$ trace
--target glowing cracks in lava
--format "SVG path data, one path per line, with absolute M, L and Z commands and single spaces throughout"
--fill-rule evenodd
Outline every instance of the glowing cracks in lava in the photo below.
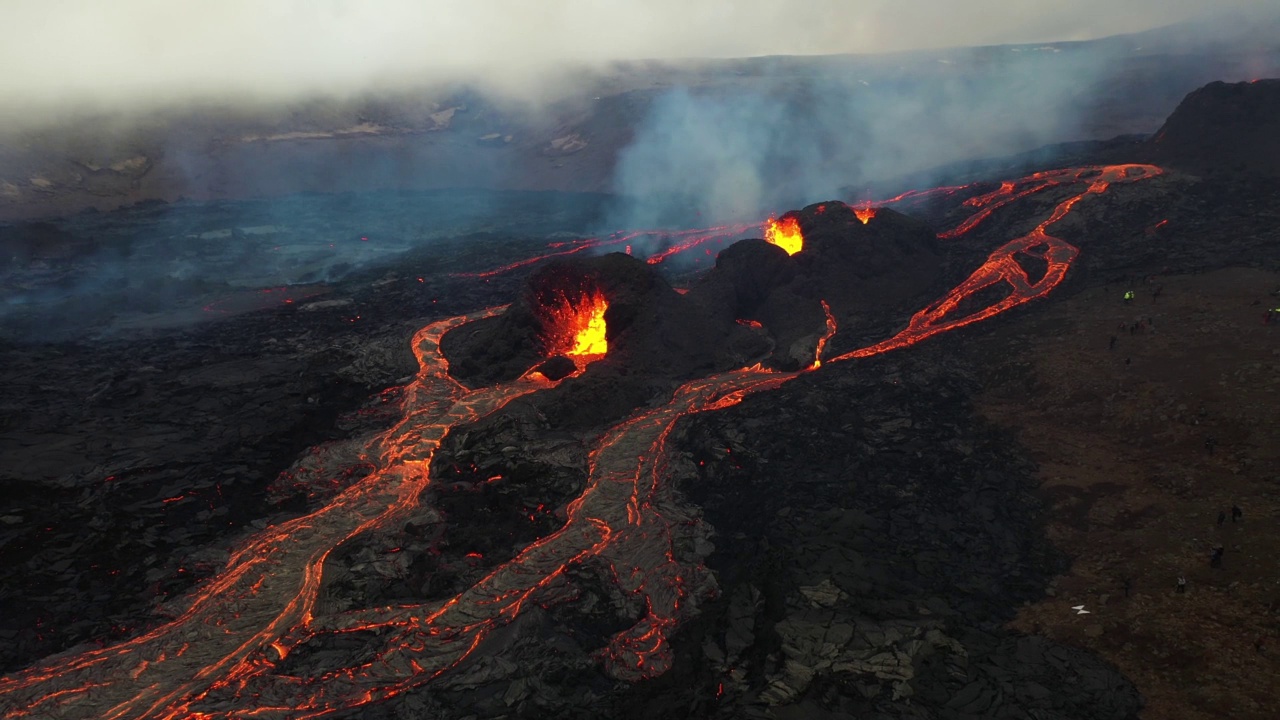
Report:
M 876 215 L 877 211 L 876 207 L 866 206 L 854 208 L 855 217 L 864 225 L 868 224 Z
M 790 255 L 794 255 L 802 250 L 804 239 L 797 219 L 793 216 L 785 216 L 779 220 L 771 217 L 766 221 L 764 229 L 764 239 L 771 244 L 778 246 Z

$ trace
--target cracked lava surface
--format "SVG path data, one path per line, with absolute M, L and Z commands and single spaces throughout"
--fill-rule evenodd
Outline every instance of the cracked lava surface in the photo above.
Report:
M 449 430 L 495 412 L 513 399 L 557 385 L 536 374 L 492 387 L 470 390 L 451 378 L 438 344 L 447 330 L 501 311 L 502 307 L 434 322 L 412 339 L 421 370 L 406 389 L 403 419 L 371 441 L 366 453 L 378 469 L 311 514 L 265 528 L 242 542 L 218 574 L 191 592 L 179 616 L 131 640 L 86 652 L 62 654 L 0 679 L 0 718 L 203 718 L 310 718 L 376 702 L 424 685 L 466 660 L 490 633 L 515 619 L 529 602 L 547 606 L 574 598 L 565 570 L 590 558 L 607 564 L 620 591 L 642 597 L 645 610 L 636 625 L 617 634 L 594 654 L 613 678 L 631 681 L 658 676 L 671 667 L 670 634 L 716 591 L 715 581 L 691 547 L 711 533 L 695 509 L 680 501 L 669 481 L 667 440 L 677 420 L 685 415 L 728 407 L 754 393 L 769 390 L 823 365 L 904 348 L 937 334 L 985 319 L 1047 294 L 1061 282 L 1079 251 L 1047 231 L 1078 203 L 1114 184 L 1148 179 L 1163 172 L 1151 165 L 1118 165 L 1036 173 L 964 202 L 975 213 L 940 238 L 957 238 L 972 229 L 1001 207 L 1048 188 L 1085 186 L 1059 204 L 1034 230 L 1001 246 L 959 286 L 912 317 L 906 328 L 884 341 L 828 359 L 821 355 L 839 325 L 826 306 L 827 328 L 809 370 L 789 374 L 754 366 L 688 382 L 664 406 L 642 410 L 605 432 L 589 455 L 589 476 L 583 493 L 566 506 L 564 527 L 530 545 L 461 594 L 441 602 L 314 615 L 326 558 L 339 546 L 368 531 L 395 525 L 415 510 L 429 481 L 432 456 Z M 371 662 L 311 677 L 287 676 L 280 662 L 312 636 L 379 629 L 382 648 Z M 709 229 L 684 232 L 680 247 L 694 248 L 723 230 Z M 1004 283 L 1009 294 L 989 304 L 964 301 Z M 1019 261 L 1020 254 L 1048 266 L 1034 282 Z M 892 198 L 897 202 L 957 189 L 940 188 Z M 584 243 L 568 252 L 595 246 Z

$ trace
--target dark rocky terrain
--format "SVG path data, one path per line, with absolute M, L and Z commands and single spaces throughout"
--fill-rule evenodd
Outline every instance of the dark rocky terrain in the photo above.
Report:
M 410 523 L 345 545 L 328 560 L 325 604 L 360 608 L 449 597 L 565 522 L 560 509 L 582 489 L 589 449 L 607 423 L 665 400 L 681 380 L 757 360 L 795 370 L 824 327 L 817 299 L 828 299 L 840 325 L 832 353 L 861 347 L 900 328 L 914 311 L 964 278 L 995 246 L 1037 225 L 1063 197 L 1051 190 L 997 213 L 963 240 L 942 243 L 932 235 L 965 215 L 961 197 L 924 206 L 916 219 L 885 210 L 864 225 L 837 203 L 800 209 L 807 251 L 792 257 L 758 240 L 737 243 L 681 295 L 653 268 L 623 254 L 544 265 L 530 273 L 479 280 L 449 276 L 527 251 L 529 242 L 466 237 L 343 273 L 312 296 L 194 326 L 34 344 L 16 336 L 2 345 L 4 385 L 0 627 L 6 670 L 18 670 L 54 652 L 129 636 L 174 611 L 166 604 L 213 573 L 243 533 L 314 509 L 368 471 L 358 447 L 398 417 L 397 387 L 417 370 L 406 339 L 428 321 L 515 299 L 509 312 L 444 336 L 457 376 L 474 385 L 514 377 L 539 359 L 536 296 L 549 283 L 588 278 L 619 298 L 610 308 L 611 353 L 578 377 L 449 433 L 433 460 L 431 501 L 444 523 Z M 1054 230 L 1082 251 L 1067 280 L 1049 300 L 892 355 L 832 365 L 733 407 L 680 420 L 672 436 L 675 487 L 713 529 L 710 546 L 688 550 L 714 574 L 715 597 L 673 635 L 674 669 L 634 685 L 608 676 L 590 653 L 638 613 L 601 567 L 571 567 L 574 600 L 531 608 L 439 681 L 349 717 L 984 717 L 1129 718 L 1138 716 L 1144 689 L 1066 633 L 1009 627 L 1021 607 L 1042 601 L 1054 575 L 1068 571 L 1075 548 L 1054 546 L 1044 532 L 1057 505 L 1037 491 L 1036 463 L 1013 433 L 980 416 L 971 397 L 997 384 L 985 365 L 1042 306 L 1154 276 L 1184 275 L 1243 265 L 1278 272 L 1276 147 L 1234 126 L 1239 110 L 1274 105 L 1277 82 L 1198 90 L 1170 117 L 1163 137 L 1071 150 L 1109 162 L 1159 156 L 1169 174 L 1092 198 Z M 70 265 L 93 239 L 56 225 L 12 227 L 12 276 Z M 355 633 L 321 637 L 287 659 L 282 670 L 303 675 L 362 662 L 378 638 Z M 1204 145 L 1248 164 L 1244 173 L 1205 164 Z M 999 187 L 995 176 L 970 192 Z M 757 319 L 758 333 L 735 320 Z
M 1280 176 L 1280 119 L 1280 95 L 1273 86 L 1279 81 L 1272 79 L 1261 79 L 1246 83 L 1212 83 L 1189 94 L 1152 139 L 1151 158 L 1158 163 L 1171 164 L 1191 172 L 1213 176 L 1240 175 Z

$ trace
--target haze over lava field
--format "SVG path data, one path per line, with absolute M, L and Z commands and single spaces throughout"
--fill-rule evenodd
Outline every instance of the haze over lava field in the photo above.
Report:
M 828 717 L 889 718 L 1275 718 L 1280 682 L 1280 532 L 1277 527 L 1280 431 L 1280 79 L 1280 45 L 1223 42 L 1132 51 L 1178 34 L 1167 30 L 1100 41 L 891 57 L 785 58 L 627 67 L 593 80 L 591 101 L 524 116 L 460 94 L 415 103 L 419 125 L 405 126 L 405 100 L 319 107 L 291 118 L 196 121 L 178 114 L 93 149 L 51 133 L 0 155 L 3 187 L 0 440 L 0 718 Z M 889 86 L 872 104 L 947 87 L 994 104 L 1011 76 L 1029 78 L 1073 52 L 1067 68 L 1122 57 L 1102 81 L 1053 94 L 1075 103 L 1070 121 L 990 147 L 1002 105 L 936 149 L 934 166 L 890 161 L 904 145 L 847 155 L 853 145 L 793 145 L 792 134 L 831 132 L 823 106 L 856 84 Z M 731 184 L 715 181 L 733 158 L 683 143 L 653 145 L 670 118 L 738 120 L 768 95 L 789 116 Z M 880 138 L 880 125 L 862 123 L 854 137 Z

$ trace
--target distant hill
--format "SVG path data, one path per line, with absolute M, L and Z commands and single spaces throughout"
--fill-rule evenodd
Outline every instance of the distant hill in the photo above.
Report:
M 1232 83 L 1214 82 L 1189 93 L 1148 144 L 1152 160 L 1161 164 L 1198 173 L 1243 172 L 1280 177 L 1280 79 L 1266 79 L 1249 82 Z

